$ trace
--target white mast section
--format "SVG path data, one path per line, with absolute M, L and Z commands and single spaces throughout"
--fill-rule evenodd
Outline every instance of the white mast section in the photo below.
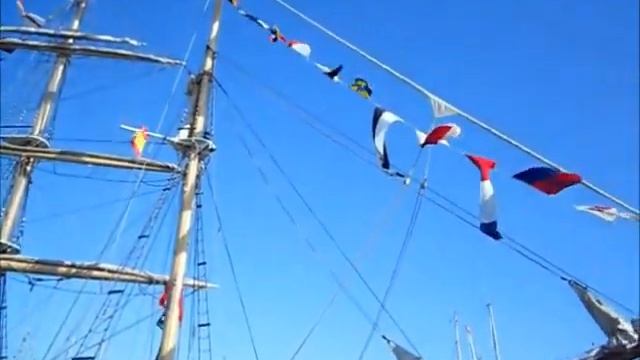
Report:
M 205 55 L 201 71 L 194 80 L 196 87 L 193 99 L 189 135 L 192 145 L 183 152 L 188 161 L 183 179 L 182 199 L 171 271 L 170 276 L 168 304 L 158 357 L 159 360 L 171 360 L 175 359 L 179 330 L 179 302 L 181 298 L 187 260 L 188 237 L 191 229 L 196 185 L 199 180 L 202 160 L 215 149 L 212 142 L 204 138 L 205 132 L 206 118 L 208 111 L 210 88 L 213 77 L 214 65 L 217 52 L 217 45 L 223 0 L 215 0 L 213 18 L 209 37 L 205 51 Z
M 495 358 L 497 360 L 501 360 L 497 336 L 497 332 L 495 322 L 493 311 L 493 309 L 491 303 L 488 303 L 487 306 L 489 314 L 490 320 L 490 329 L 492 337 L 492 342 Z

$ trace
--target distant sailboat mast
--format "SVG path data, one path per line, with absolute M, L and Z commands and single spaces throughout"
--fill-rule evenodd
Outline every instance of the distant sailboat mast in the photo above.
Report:
M 501 360 L 497 336 L 497 332 L 495 322 L 493 311 L 491 303 L 488 303 L 487 306 L 489 314 L 490 320 L 490 327 L 492 338 L 492 342 L 495 358 L 497 360 Z
M 459 324 L 457 314 L 458 313 L 454 313 L 454 318 L 455 338 L 456 358 L 456 360 L 462 360 L 462 356 L 461 349 L 459 334 Z
M 472 360 L 478 360 L 474 343 L 474 340 L 472 335 L 472 331 L 469 325 L 468 324 L 465 328 L 470 351 Z

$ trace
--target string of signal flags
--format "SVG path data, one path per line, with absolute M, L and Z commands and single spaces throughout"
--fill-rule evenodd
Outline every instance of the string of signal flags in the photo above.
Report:
M 389 176 L 401 178 L 408 184 L 409 176 L 393 168 L 387 148 L 386 135 L 393 124 L 402 124 L 415 132 L 419 148 L 425 148 L 431 146 L 445 146 L 453 149 L 449 143 L 460 135 L 462 131 L 460 126 L 451 122 L 436 125 L 428 131 L 424 131 L 373 101 L 373 87 L 364 77 L 357 77 L 346 84 L 340 77 L 344 69 L 342 64 L 332 67 L 311 59 L 312 47 L 305 42 L 290 38 L 283 33 L 277 25 L 273 25 L 250 13 L 239 5 L 239 0 L 227 0 L 237 13 L 266 32 L 269 41 L 275 44 L 282 44 L 294 51 L 316 67 L 323 74 L 333 82 L 347 87 L 364 99 L 372 103 L 375 107 L 372 118 L 372 135 L 374 147 L 381 170 Z M 490 177 L 491 170 L 495 169 L 497 163 L 489 158 L 457 150 L 478 169 L 480 176 L 480 231 L 495 240 L 500 240 L 502 236 L 498 228 L 497 214 L 494 189 Z M 536 166 L 528 168 L 513 175 L 513 178 L 547 195 L 552 196 L 584 181 L 579 174 L 564 171 L 548 166 Z M 575 205 L 576 210 L 583 211 L 610 222 L 620 218 L 638 222 L 640 218 L 636 213 L 624 211 L 610 206 L 598 205 Z M 429 95 L 434 118 L 438 119 L 460 115 L 458 111 L 437 97 Z

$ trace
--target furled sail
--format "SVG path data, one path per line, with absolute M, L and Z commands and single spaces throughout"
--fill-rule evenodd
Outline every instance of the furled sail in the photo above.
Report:
M 26 146 L 17 146 L 4 141 L 0 141 L 0 155 L 19 157 L 26 156 L 38 159 L 44 159 L 52 161 L 75 163 L 90 165 L 95 165 L 125 169 L 143 169 L 147 171 L 174 173 L 182 171 L 177 165 L 170 163 L 162 162 L 141 158 L 129 158 L 105 154 L 84 152 L 69 150 L 51 149 Z
M 54 276 L 68 278 L 113 281 L 146 284 L 165 284 L 169 281 L 169 277 L 167 276 L 110 264 L 91 262 L 75 262 L 55 260 L 41 259 L 16 255 L 5 255 L 3 253 L 0 257 L 0 272 L 13 272 L 31 274 Z M 184 286 L 200 289 L 217 287 L 216 285 L 192 279 L 185 279 Z
M 155 55 L 135 52 L 127 50 L 84 45 L 71 45 L 63 43 L 50 43 L 38 41 L 24 40 L 16 38 L 4 38 L 0 40 L 0 50 L 11 51 L 23 49 L 44 52 L 49 52 L 57 54 L 67 54 L 83 56 L 97 57 L 136 61 L 148 62 L 171 66 L 184 66 L 183 61 Z
M 108 35 L 93 34 L 87 33 L 64 30 L 57 30 L 42 28 L 23 27 L 13 26 L 0 26 L 0 33 L 16 33 L 26 35 L 44 36 L 48 37 L 65 39 L 68 38 L 74 39 L 112 43 L 120 43 L 132 46 L 143 46 L 145 43 L 126 37 L 116 37 Z

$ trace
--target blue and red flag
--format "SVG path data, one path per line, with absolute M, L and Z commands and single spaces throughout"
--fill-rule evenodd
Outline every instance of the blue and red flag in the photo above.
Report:
M 523 182 L 549 195 L 554 195 L 566 188 L 581 182 L 582 178 L 579 174 L 563 172 L 549 167 L 533 167 L 513 175 L 514 178 Z

